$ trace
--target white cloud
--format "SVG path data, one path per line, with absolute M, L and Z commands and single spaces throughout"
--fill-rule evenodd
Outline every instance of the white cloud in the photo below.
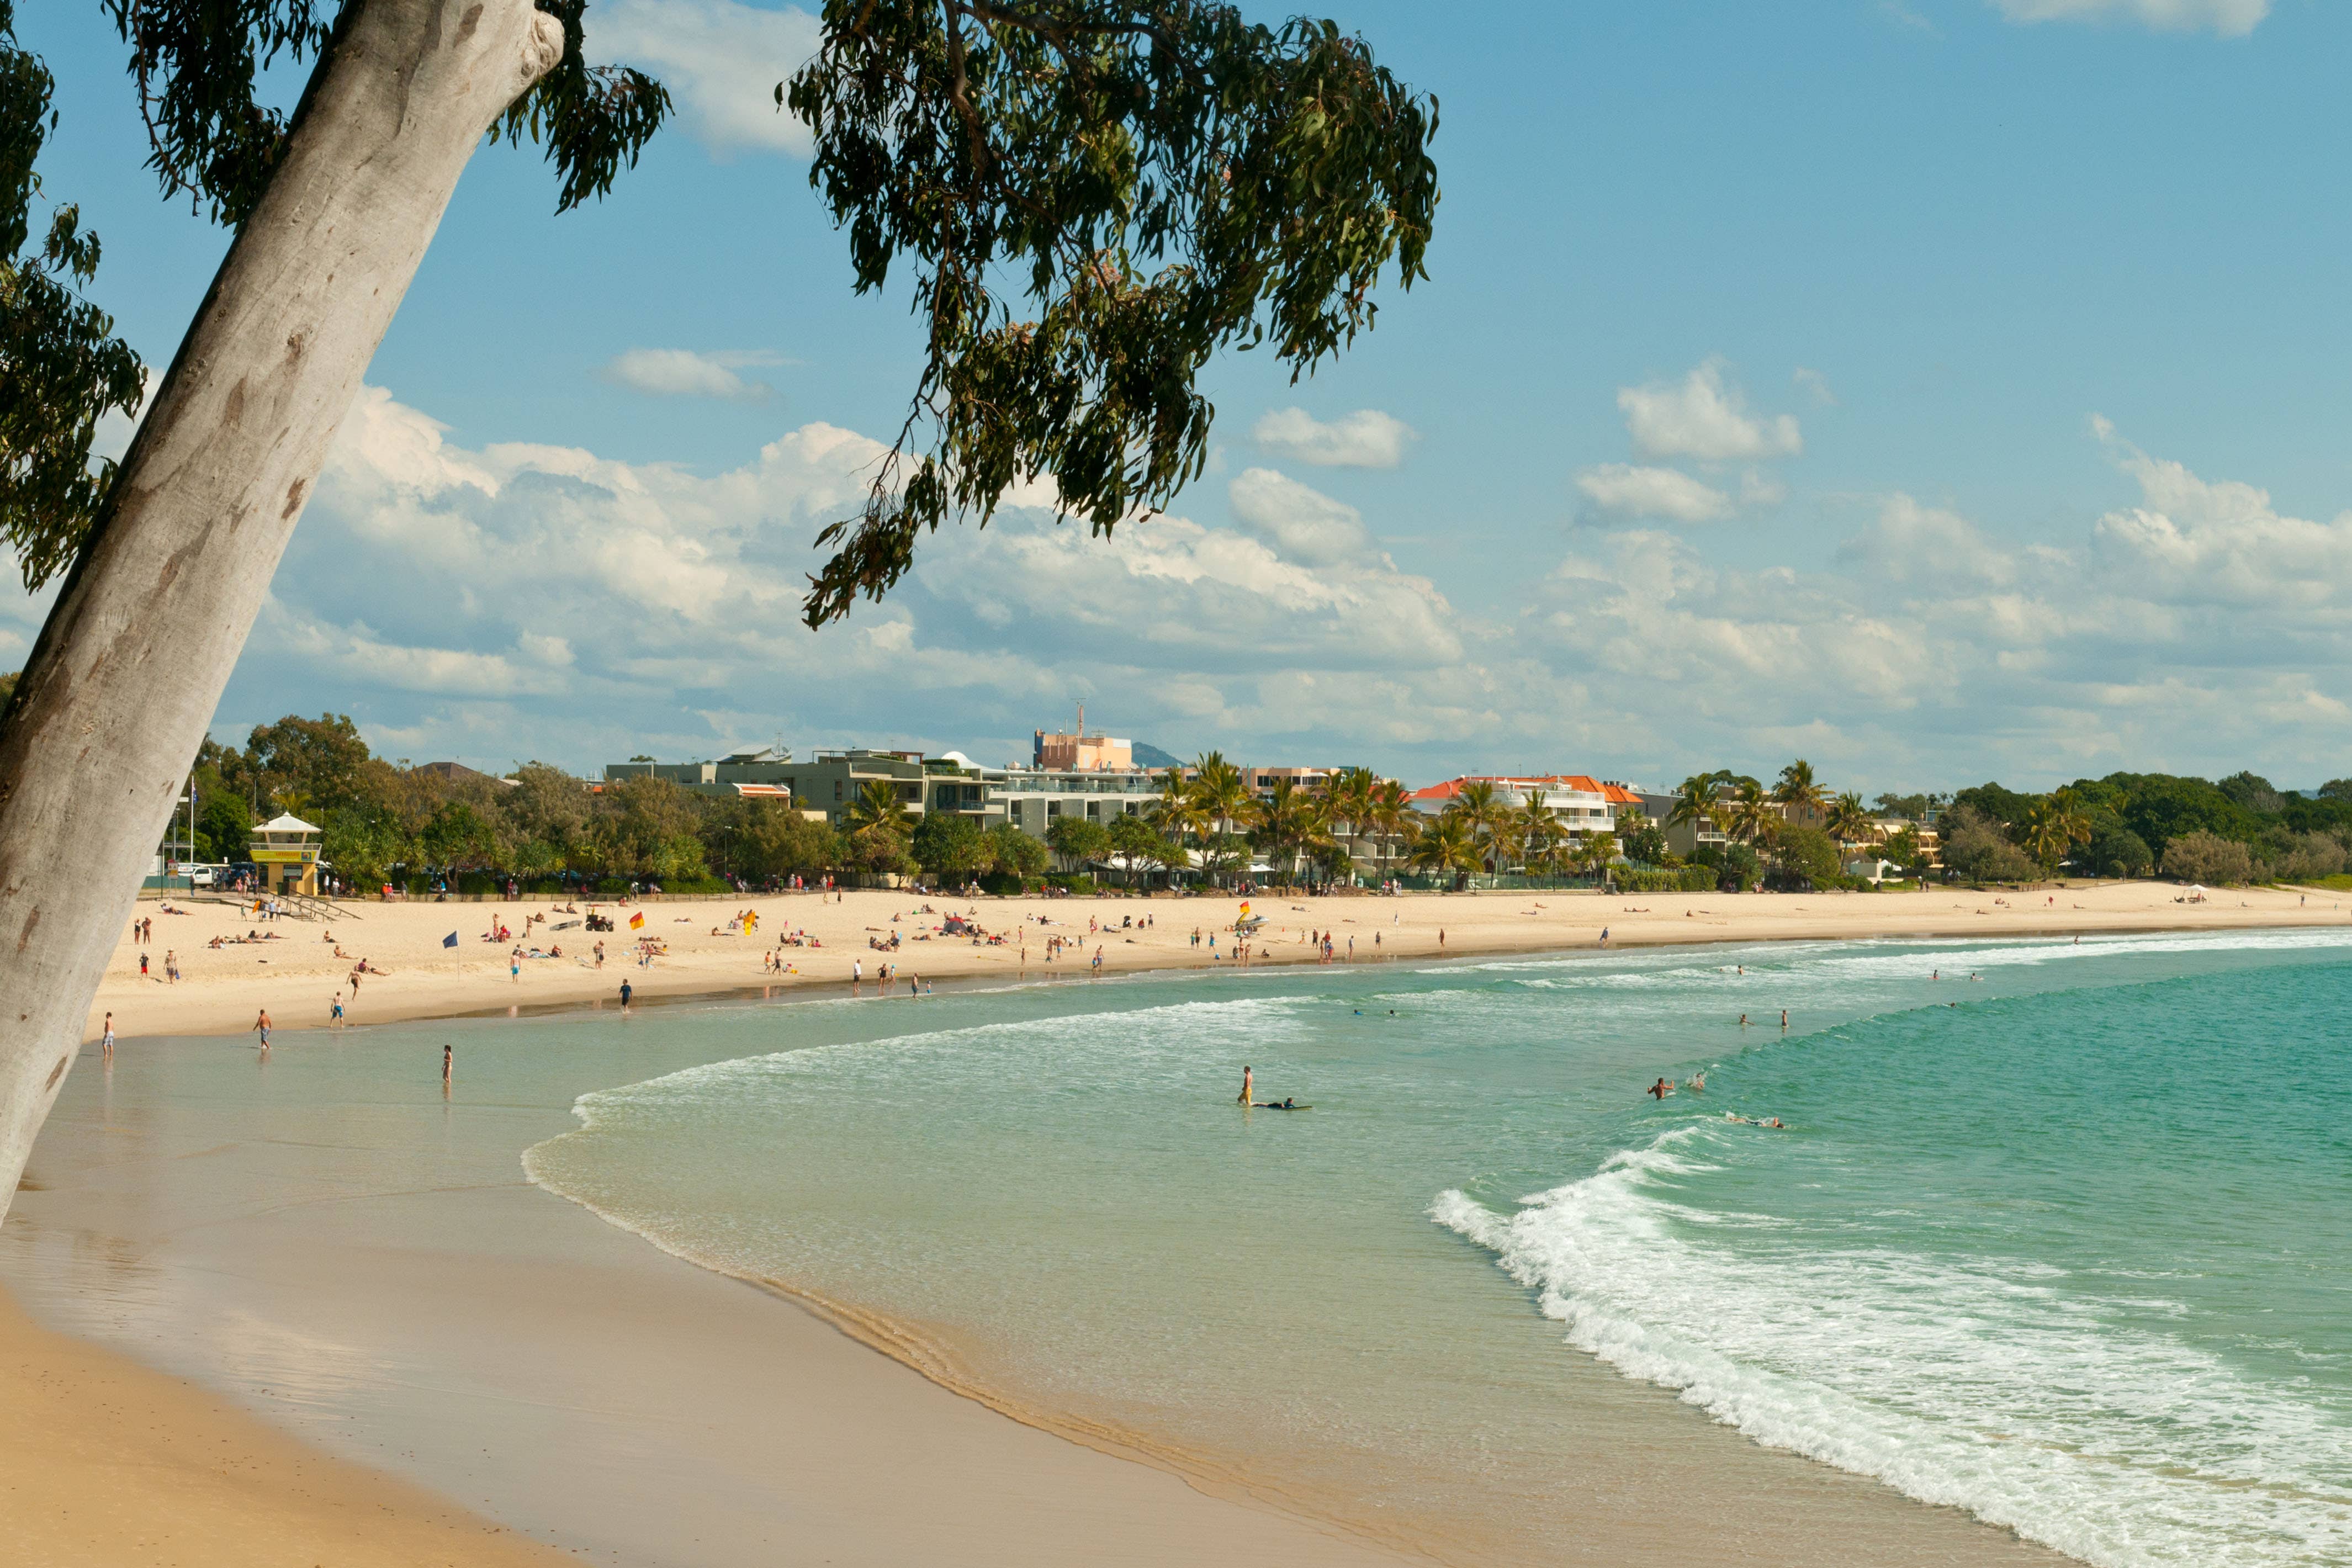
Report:
M 1734 504 L 1726 493 L 1675 469 L 1608 463 L 1586 469 L 1576 475 L 1576 485 L 1602 510 L 1627 516 L 1694 523 L 1723 520 L 1734 514 Z
M 1273 547 L 1286 560 L 1310 566 L 1330 565 L 1361 558 L 1370 551 L 1370 542 L 1359 510 L 1269 468 L 1252 468 L 1236 478 L 1228 487 L 1229 502 L 1237 520 Z
M 1799 422 L 1791 416 L 1750 416 L 1740 390 L 1725 384 L 1722 361 L 1712 359 L 1695 368 L 1680 384 L 1621 388 L 1617 398 L 1637 451 L 1648 457 L 1685 457 L 1705 461 L 1756 459 L 1791 456 L 1803 451 Z
M 1328 423 L 1317 420 L 1301 408 L 1293 407 L 1265 413 L 1252 429 L 1252 441 L 1269 453 L 1318 466 L 1393 468 L 1399 466 L 1407 448 L 1418 438 L 1417 432 L 1400 419 L 1376 409 L 1359 410 Z
M 812 151 L 807 128 L 776 103 L 774 90 L 814 54 L 821 33 L 818 19 L 795 6 L 769 11 L 725 0 L 619 0 L 608 9 L 598 5 L 587 14 L 585 46 L 592 62 L 633 64 L 654 73 L 669 89 L 699 139 L 716 151 L 752 148 L 805 157 Z
M 2165 31 L 2210 30 L 2219 36 L 2231 37 L 2248 35 L 2269 15 L 2272 0 L 1994 0 L 2000 10 L 2012 21 L 2033 23 L 2055 21 L 2099 22 L 2122 20 Z
M 763 401 L 773 395 L 773 388 L 765 383 L 748 379 L 739 374 L 739 367 L 779 363 L 776 355 L 759 353 L 709 353 L 685 350 L 636 348 L 623 352 L 598 371 L 602 379 L 652 395 L 706 397 L 739 401 Z
M 819 634 L 798 621 L 816 531 L 856 509 L 882 446 L 855 430 L 804 424 L 713 475 L 549 445 L 464 446 L 429 416 L 370 387 L 354 403 L 218 719 L 224 736 L 289 711 L 349 710 L 390 754 L 500 765 L 533 755 L 585 768 L 639 752 L 684 758 L 782 733 L 790 744 L 957 746 L 991 762 L 1025 752 L 1027 732 L 1079 693 L 1106 725 L 1185 754 L 1213 745 L 1263 758 L 1362 759 L 1420 781 L 1472 767 L 1570 769 L 1665 777 L 1727 763 L 1761 773 L 1801 753 L 1842 784 L 2041 784 L 2124 766 L 2221 774 L 2249 764 L 2291 784 L 2336 776 L 2352 696 L 2352 512 L 2322 521 L 2287 516 L 2259 486 L 2213 479 L 2105 435 L 2126 497 L 2026 544 L 1945 504 L 1886 496 L 1832 561 L 1744 564 L 1696 537 L 1642 527 L 1581 531 L 1566 560 L 1490 570 L 1497 614 L 1468 609 L 1379 552 L 1356 508 L 1262 468 L 1233 480 L 1234 527 L 1166 516 L 1124 521 L 1109 540 L 1029 511 L 926 537 L 913 574 L 889 598 Z M 28 641 L 44 600 L 0 600 L 0 645 Z M 1467 528 L 1466 507 L 1432 521 Z

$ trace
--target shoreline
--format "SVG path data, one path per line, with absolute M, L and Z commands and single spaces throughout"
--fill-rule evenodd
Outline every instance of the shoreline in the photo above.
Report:
M 925 900 L 911 894 L 852 890 L 842 903 L 801 892 L 744 900 L 761 918 L 759 935 L 700 931 L 701 916 L 672 917 L 664 904 L 642 906 L 652 930 L 678 950 L 646 967 L 616 961 L 596 969 L 578 958 L 527 960 L 520 981 L 504 973 L 506 947 L 460 936 L 461 949 L 496 948 L 441 968 L 439 930 L 461 909 L 482 918 L 561 912 L 544 900 L 488 905 L 395 904 L 369 907 L 331 944 L 334 922 L 275 921 L 276 939 L 212 950 L 202 943 L 256 924 L 226 906 L 202 905 L 165 921 L 145 951 L 157 973 L 139 975 L 140 948 L 127 935 L 109 963 L 84 1034 L 94 1041 L 110 1012 L 120 1038 L 252 1034 L 257 1013 L 271 1011 L 273 1033 L 309 1034 L 327 1028 L 325 1001 L 344 992 L 353 957 L 365 954 L 378 969 L 350 994 L 348 1025 L 551 1016 L 612 1006 L 626 979 L 635 1005 L 773 999 L 849 987 L 853 962 L 868 971 L 859 994 L 877 994 L 872 971 L 886 962 L 930 984 L 953 988 L 1088 982 L 1083 958 L 1029 962 L 1018 949 L 911 941 L 887 953 L 855 945 L 860 937 L 913 931 Z M 1211 956 L 1174 928 L 1198 927 L 1227 938 L 1243 900 L 1228 898 L 941 900 L 940 910 L 975 910 L 981 921 L 1100 949 L 1104 977 L 1307 965 L 1318 962 L 1294 931 L 1396 938 L 1333 965 L 1467 961 L 1594 949 L 1606 930 L 1611 949 L 1804 941 L 2032 939 L 2347 924 L 2342 894 L 2312 908 L 2306 892 L 2248 889 L 2199 906 L 2175 902 L 2172 884 L 2126 881 L 2056 889 L 2065 906 L 2033 905 L 1999 894 L 1945 889 L 1886 894 L 1421 894 L 1258 903 L 1268 926 L 1246 965 Z M 764 974 L 759 957 L 799 919 L 824 945 L 781 950 L 798 973 Z M 1077 931 L 1082 919 L 1174 913 L 1170 930 Z M 186 979 L 163 984 L 158 960 L 173 952 Z M 602 939 L 617 950 L 628 944 L 626 928 Z
M 966 1430 L 962 1462 L 971 1475 L 986 1479 L 984 1487 L 964 1483 L 962 1507 L 977 1511 L 992 1507 L 988 1499 L 1007 1484 L 1005 1444 L 1013 1442 L 988 1425 L 1016 1427 L 1045 1444 L 1083 1454 L 1114 1468 L 1073 1475 L 1032 1447 L 1024 1474 L 1056 1477 L 1057 1488 L 1076 1483 L 1133 1509 L 1150 1522 L 1132 1533 L 1139 1545 L 1149 1542 L 1151 1550 L 1139 1561 L 1394 1563 L 1399 1561 L 1444 1562 L 1486 1560 L 1475 1546 L 1451 1542 L 1455 1550 L 1444 1550 L 1448 1542 L 1425 1542 L 1401 1520 L 1393 1533 L 1378 1528 L 1379 1522 L 1340 1517 L 1313 1498 L 1253 1484 L 1240 1468 L 1208 1454 L 1193 1455 L 1106 1426 L 1097 1430 L 1083 1419 L 1065 1420 L 1057 1412 L 1033 1408 L 963 1373 L 950 1336 L 928 1334 L 920 1323 L 907 1323 L 856 1307 L 827 1301 L 822 1295 L 774 1279 L 734 1275 L 682 1255 L 608 1217 L 590 1205 L 535 1183 L 518 1179 L 517 1156 L 555 1131 L 574 1126 L 567 1092 L 535 1106 L 529 1133 L 511 1125 L 493 1138 L 481 1176 L 493 1176 L 502 1165 L 504 1176 L 487 1184 L 463 1184 L 433 1190 L 370 1191 L 356 1200 L 378 1208 L 394 1201 L 429 1204 L 435 1219 L 425 1240 L 413 1220 L 397 1226 L 370 1225 L 363 1215 L 335 1220 L 327 1230 L 310 1237 L 314 1246 L 352 1244 L 343 1233 L 352 1230 L 373 1235 L 371 1248 L 392 1256 L 412 1258 L 422 1247 L 445 1245 L 438 1237 L 449 1228 L 471 1234 L 464 1271 L 448 1271 L 446 1281 L 454 1291 L 460 1279 L 492 1275 L 468 1287 L 494 1297 L 504 1291 L 529 1296 L 528 1308 L 518 1315 L 538 1333 L 542 1317 L 568 1310 L 599 1317 L 599 1343 L 609 1343 L 609 1335 L 633 1338 L 638 1331 L 625 1315 L 584 1305 L 568 1309 L 566 1298 L 579 1298 L 583 1303 L 603 1296 L 586 1286 L 615 1269 L 643 1289 L 666 1329 L 683 1303 L 701 1302 L 685 1316 L 709 1329 L 722 1319 L 727 1326 L 710 1334 L 709 1355 L 724 1362 L 730 1350 L 773 1338 L 791 1341 L 791 1351 L 776 1359 L 778 1397 L 800 1397 L 792 1393 L 812 1362 L 830 1357 L 828 1375 L 856 1394 L 844 1407 L 863 1409 L 890 1378 L 910 1378 L 937 1397 L 928 1402 L 899 1394 L 885 1400 L 888 1414 L 877 1431 L 870 1413 L 856 1441 L 868 1446 L 858 1452 L 886 1453 L 877 1473 L 839 1479 L 839 1485 L 869 1485 L 911 1472 L 899 1455 L 899 1445 L 927 1441 L 926 1434 L 956 1422 L 938 1401 L 976 1413 L 986 1430 Z M 2026 923 L 2033 911 L 2019 910 L 2019 924 L 2011 930 L 1875 931 L 1856 938 L 1830 936 L 1816 931 L 1750 929 L 1758 922 L 1746 921 L 1734 935 L 1711 929 L 1706 936 L 1680 925 L 1645 932 L 1642 940 L 1612 940 L 1612 946 L 1682 946 L 1806 940 L 1948 940 L 1984 937 L 2008 941 L 2158 931 L 2335 927 L 2346 923 L 2340 911 L 2311 911 L 2317 918 L 2277 919 L 2281 905 L 2294 895 L 2274 895 L 2266 911 L 2249 899 L 2242 908 L 2172 906 L 2148 910 L 2120 923 L 2051 927 Z M 2056 1564 L 2068 1560 L 1956 1511 L 1915 1501 L 1844 1471 L 1826 1471 L 1834 1479 L 1809 1476 L 1804 1472 L 1825 1468 L 1792 1456 L 1768 1457 L 1777 1486 L 1847 1497 L 1883 1492 L 1885 1501 L 1854 1504 L 1885 1517 L 1889 1541 L 1923 1543 L 1941 1539 L 1945 1545 L 1935 1553 L 1902 1561 Z M 68 1135 L 68 1162 L 96 1160 L 93 1169 L 104 1170 L 128 1158 L 144 1169 L 145 1201 L 173 1208 L 200 1201 L 195 1194 L 164 1194 L 163 1189 L 185 1180 L 179 1160 L 211 1157 L 232 1164 L 255 1157 L 233 1152 L 257 1145 L 217 1142 L 221 1131 L 208 1126 L 201 1135 L 193 1132 L 184 1140 L 188 1147 L 169 1152 L 148 1150 L 127 1158 L 120 1148 L 120 1132 L 142 1122 L 136 1117 L 118 1127 L 113 1106 L 112 1079 L 106 1098 L 97 1108 L 90 1105 L 89 1074 L 74 1075 L 84 1087 L 77 1097 L 79 1125 Z M 545 1560 L 543 1545 L 583 1550 L 579 1542 L 537 1533 L 543 1546 L 532 1546 L 514 1531 L 551 1513 L 520 1502 L 520 1515 L 504 1511 L 513 1489 L 486 1487 L 478 1492 L 470 1480 L 462 1488 L 433 1475 L 418 1475 L 404 1466 L 371 1464 L 369 1454 L 355 1454 L 334 1446 L 331 1430 L 325 1457 L 306 1445 L 322 1435 L 302 1428 L 276 1434 L 291 1449 L 310 1455 L 319 1465 L 345 1467 L 363 1488 L 369 1479 L 391 1471 L 385 1481 L 443 1507 L 451 1517 L 462 1517 L 462 1510 L 442 1500 L 479 1495 L 488 1518 L 470 1526 L 498 1533 L 503 1529 L 516 1549 L 530 1554 L 516 1562 Z M 267 1256 L 278 1246 L 263 1227 L 281 1200 L 257 1194 L 251 1213 L 237 1213 L 229 1227 L 233 1235 L 212 1234 L 199 1243 L 189 1237 L 175 1237 L 173 1246 L 195 1247 L 196 1271 L 218 1276 L 241 1275 L 251 1270 L 253 1256 Z M 79 1244 L 100 1242 L 118 1231 L 120 1218 L 102 1194 L 70 1195 L 72 1180 L 37 1183 L 19 1199 L 19 1207 L 55 1216 L 36 1222 L 50 1224 L 81 1213 Z M 316 1278 L 322 1260 L 300 1248 L 299 1264 L 286 1263 L 289 1274 L 299 1271 L 283 1287 L 283 1310 L 317 1314 L 294 1326 L 288 1338 L 315 1333 L 337 1321 L 333 1309 L 341 1299 Z M 593 1014 L 591 1002 L 542 1000 L 528 1005 L 474 1009 L 468 1014 L 425 1015 L 416 1021 L 447 1019 L 478 1028 L 507 1016 L 530 1016 L 545 1022 Z M 533 1287 L 527 1290 L 502 1278 L 531 1261 L 527 1255 L 541 1246 L 549 1232 L 571 1237 L 562 1247 L 568 1270 L 561 1288 Z M 662 991 L 646 998 L 665 1005 L 697 1000 L 757 1000 L 763 991 L 771 994 L 814 994 L 824 981 L 813 977 L 801 987 L 758 984 Z M 468 1297 L 425 1298 L 418 1293 L 429 1288 L 406 1279 L 406 1268 L 376 1282 L 388 1291 L 407 1293 L 405 1306 L 396 1314 L 437 1317 L 446 1313 L 463 1321 L 469 1316 Z M 190 1367 L 170 1365 L 166 1353 L 125 1345 L 103 1335 L 94 1336 L 100 1348 L 92 1353 L 124 1359 L 125 1371 L 166 1382 L 191 1375 Z M 470 1092 L 480 1082 L 478 1065 L 492 1048 L 512 1055 L 533 1054 L 532 1032 L 490 1029 L 467 1048 Z M 538 1073 L 567 1072 L 589 1089 L 610 1087 L 650 1075 L 634 1063 L 620 1069 L 584 1063 L 556 1069 L 541 1063 Z M 1498 942 L 1444 955 L 1450 962 L 1471 963 L 1509 954 L 1578 951 L 1555 941 L 1508 947 Z M 942 994 L 1010 988 L 1023 982 L 1001 972 L 942 974 Z M 848 1363 L 815 1346 L 805 1334 L 779 1329 L 773 1315 L 778 1307 L 790 1308 L 790 1317 L 815 1326 L 846 1350 Z M 216 1049 L 207 1050 L 205 1037 L 158 1042 L 173 1065 L 224 1059 Z M 1667 1418 L 1684 1424 L 1673 1450 L 1680 1458 L 1686 1445 L 1711 1445 L 1719 1438 L 1694 1435 L 1696 1430 L 1720 1431 L 1703 1415 L 1680 1410 Z M 1710 1560 L 1666 1539 L 1643 1541 L 1641 1560 L 1664 1564 Z M 1095 1556 L 1066 1556 L 1042 1548 L 1035 1541 L 1022 1542 L 1024 1553 L 1004 1549 L 990 1561 L 1070 1561 L 1097 1560 Z M 475 1431 L 462 1417 L 425 1429 L 434 1442 L 468 1443 Z M 35 1163 L 44 1178 L 51 1177 L 63 1128 L 46 1134 Z M 1191 1502 L 1174 1502 L 1121 1472 L 1144 1471 L 1177 1488 Z M 358 1134 L 346 1125 L 352 1106 L 341 1106 L 320 1126 L 333 1132 L 332 1148 Z M 680 1281 L 679 1273 L 709 1282 L 712 1289 L 755 1297 L 760 1306 L 728 1305 L 708 1289 Z M 860 1525 L 862 1540 L 897 1531 L 893 1552 L 905 1544 L 905 1525 L 888 1521 Z M 350 1053 L 289 1053 L 284 1061 L 343 1058 L 352 1061 L 391 1054 L 357 1050 Z M 1212 1538 L 1223 1540 L 1229 1530 L 1251 1539 L 1250 1554 L 1234 1558 L 1231 1541 L 1212 1552 L 1205 1543 Z M 1155 972 L 1138 967 L 1119 971 L 1125 977 L 1141 978 L 1150 973 L 1180 973 L 1205 963 L 1160 967 Z M 220 1413 L 225 1420 L 252 1422 L 251 1401 Z M 1067 1506 L 1061 1492 L 1048 1491 L 1024 1507 Z M 605 1239 L 580 1237 L 577 1226 L 549 1214 L 570 1215 Z M 1398 960 L 1425 965 L 1438 956 L 1433 952 L 1404 953 Z M 861 1555 L 854 1552 L 839 1561 L 904 1560 L 889 1553 Z M 1832 1554 L 1822 1561 L 1879 1561 L 1877 1556 Z M 194 1373 L 216 1387 L 221 1374 L 218 1367 Z M 889 1496 L 866 1497 L 866 1504 L 888 1511 Z M 82 1344 L 92 1343 L 86 1323 L 69 1329 Z M 971 1527 L 975 1513 L 958 1517 L 956 1540 Z M 1268 1532 L 1285 1544 L 1278 1552 L 1255 1537 Z M 277 1506 L 243 1493 L 241 1506 Z M 348 1194 L 320 1200 L 327 1206 L 353 1201 Z M 1645 1387 L 1620 1396 L 1635 1400 L 1655 1394 Z M 1727 1432 L 1730 1442 L 1749 1447 L 1748 1438 Z M 1872 908 L 1877 900 L 1865 895 L 1850 901 Z M 0 1269 L 15 1289 L 17 1268 Z M 644 1254 L 635 1265 L 620 1258 L 620 1253 Z M 1233 1515 L 1220 1510 L 1237 1510 L 1246 1526 L 1232 1524 Z M 75 1302 L 68 1310 L 88 1312 L 89 1302 Z M 21 1240 L 21 1219 L 7 1240 Z M 1902 1523 L 1895 1514 L 1916 1517 L 1916 1524 Z M 200 1555 L 178 1560 L 196 1563 L 210 1562 Z M 596 1273 L 580 1272 L 592 1257 Z M 1154 1539 L 1152 1531 L 1172 1531 L 1169 1539 Z M 317 1172 L 316 1157 L 299 1168 Z M 1001 1548 L 1014 1540 L 1010 1534 L 995 1543 Z M 1462 901 L 1450 904 L 1449 922 Z M 2195 917 L 2225 913 L 2223 921 Z M 223 1564 L 238 1559 L 227 1556 L 216 1560 Z M 2113 911 L 2085 910 L 2085 917 Z M 550 1209 L 550 1197 L 564 1200 Z M 645 1404 L 641 1413 L 662 1407 Z M 661 1398 L 673 1397 L 666 1384 Z M 206 1220 L 201 1228 L 211 1230 L 214 1222 Z M 404 1435 L 413 1440 L 419 1435 L 408 1430 Z

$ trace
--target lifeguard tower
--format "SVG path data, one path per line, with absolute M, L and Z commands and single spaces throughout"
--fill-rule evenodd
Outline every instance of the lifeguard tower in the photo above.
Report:
M 320 829 L 289 814 L 259 826 L 250 842 L 249 856 L 267 892 L 317 897 L 317 869 L 320 850 Z

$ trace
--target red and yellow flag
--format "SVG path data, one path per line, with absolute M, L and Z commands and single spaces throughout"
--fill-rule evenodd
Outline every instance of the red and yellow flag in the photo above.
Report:
M 640 911 L 632 914 L 628 924 L 632 930 L 641 929 L 645 922 L 644 914 Z

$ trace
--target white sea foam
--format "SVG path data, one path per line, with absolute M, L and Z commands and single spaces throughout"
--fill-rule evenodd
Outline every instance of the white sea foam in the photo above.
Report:
M 1453 1189 L 1438 1195 L 1430 1215 L 1490 1250 L 1578 1346 L 1632 1376 L 1662 1384 L 1759 1440 L 1882 1479 L 1925 1501 L 1958 1507 L 2106 1568 L 2342 1563 L 2352 1560 L 2352 1447 L 2341 1415 L 2248 1380 L 2206 1350 L 2115 1318 L 2097 1299 L 2069 1291 L 2061 1271 L 1996 1264 L 1964 1265 L 1895 1250 L 1827 1248 L 1769 1227 L 1726 1235 L 1669 1195 L 1723 1152 L 1727 1129 L 1694 1123 L 1612 1159 L 1593 1176 L 1524 1200 L 1518 1213 L 1500 1215 Z

